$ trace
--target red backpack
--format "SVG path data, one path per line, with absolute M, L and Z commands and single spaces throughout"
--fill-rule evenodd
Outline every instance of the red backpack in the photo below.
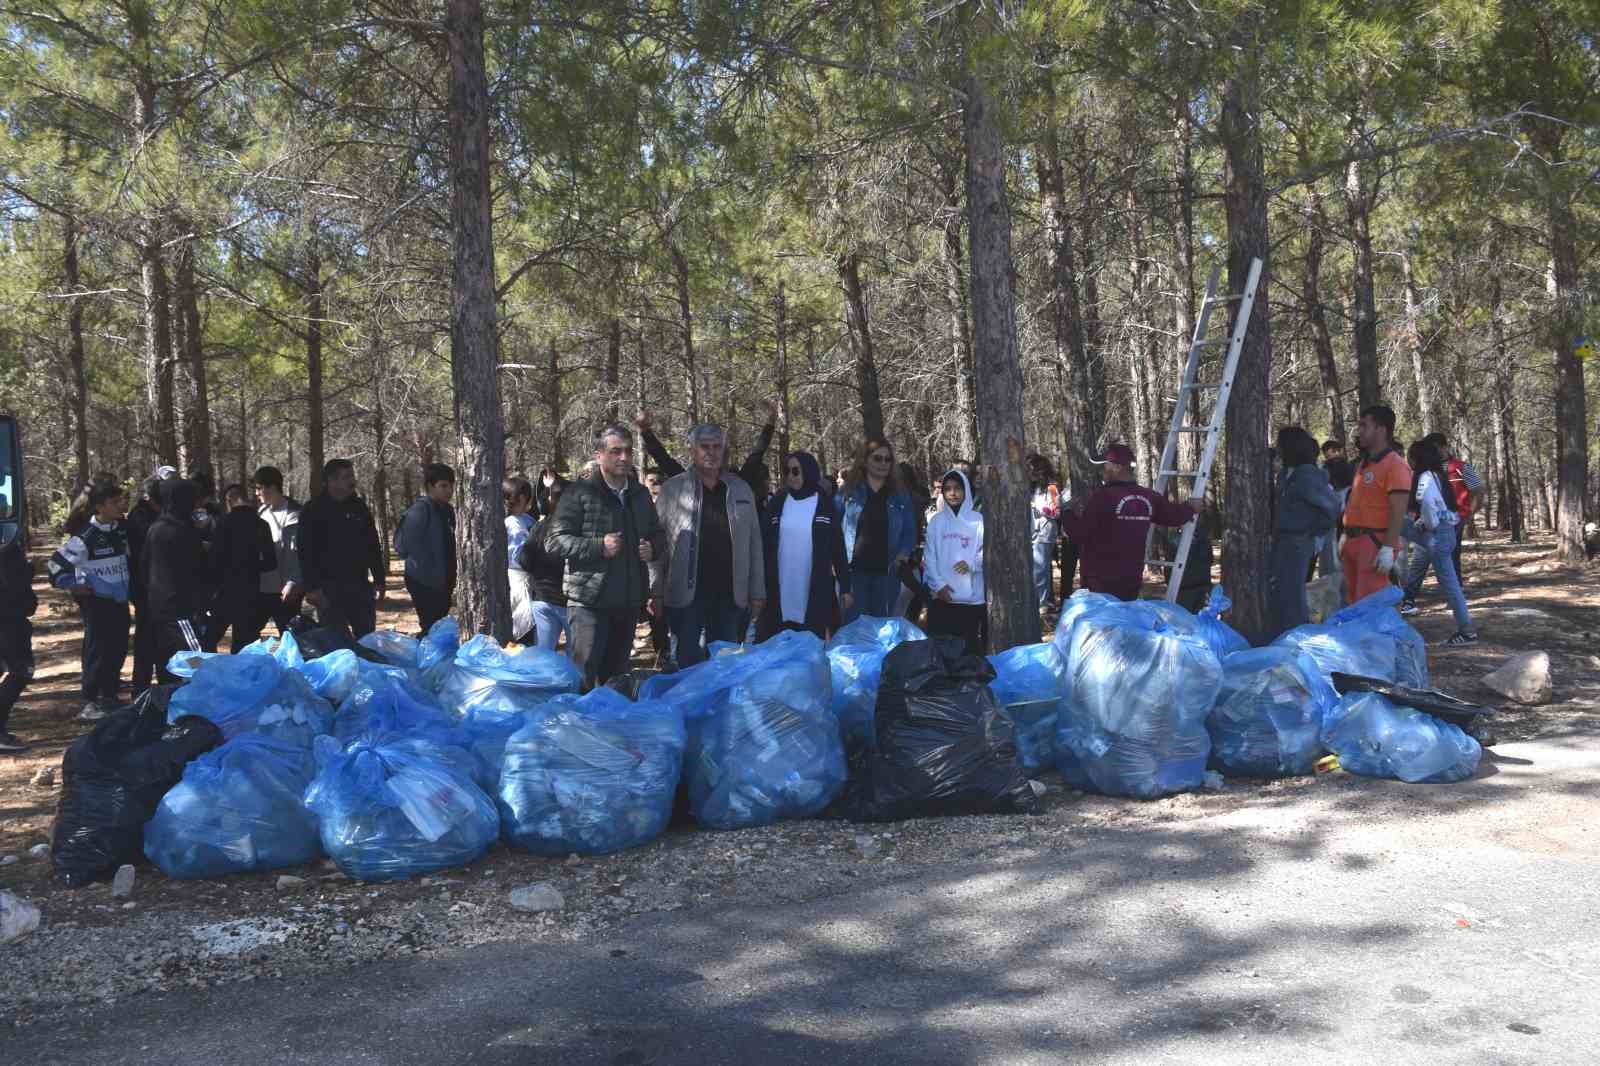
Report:
M 1458 515 L 1464 523 L 1471 518 L 1471 493 L 1467 485 L 1463 470 L 1464 462 L 1458 458 L 1450 458 L 1445 464 L 1448 486 Z

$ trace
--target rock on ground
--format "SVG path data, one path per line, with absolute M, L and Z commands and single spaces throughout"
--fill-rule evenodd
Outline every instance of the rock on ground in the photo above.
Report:
M 37 907 L 7 891 L 0 890 L 0 943 L 7 943 L 21 938 L 34 931 L 39 927 L 41 914 Z
M 131 895 L 135 884 L 136 876 L 134 866 L 125 864 L 118 868 L 112 882 L 112 897 L 120 899 L 125 899 Z
M 512 889 L 509 898 L 511 906 L 517 910 L 534 913 L 547 911 L 560 910 L 565 906 L 565 900 L 561 892 L 548 882 L 542 882 Z
M 1550 674 L 1550 657 L 1545 651 L 1533 651 L 1514 656 L 1493 672 L 1483 678 L 1483 684 L 1499 694 L 1520 704 L 1535 705 L 1549 702 L 1553 696 L 1553 686 Z

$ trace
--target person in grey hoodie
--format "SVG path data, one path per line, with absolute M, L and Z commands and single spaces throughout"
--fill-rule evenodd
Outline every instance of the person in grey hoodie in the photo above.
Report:
M 1275 635 L 1308 622 L 1309 610 L 1306 593 L 1306 572 L 1317 551 L 1317 538 L 1332 531 L 1341 513 L 1341 502 L 1330 483 L 1327 471 L 1317 465 L 1317 442 L 1298 425 L 1279 430 L 1276 451 L 1282 462 L 1276 512 L 1275 533 L 1271 553 L 1271 594 Z
M 431 463 L 424 470 L 424 493 L 405 513 L 395 533 L 395 551 L 405 562 L 404 581 L 424 634 L 450 611 L 456 579 L 455 513 L 451 504 L 456 480 L 453 469 L 442 463 Z

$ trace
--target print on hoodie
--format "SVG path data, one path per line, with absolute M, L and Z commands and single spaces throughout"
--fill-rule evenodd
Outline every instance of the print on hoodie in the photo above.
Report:
M 91 517 L 89 524 L 81 532 L 70 537 L 49 559 L 48 566 L 51 584 L 58 589 L 86 591 L 96 597 L 124 604 L 129 600 L 130 576 L 127 533 L 122 521 L 105 524 Z
M 924 553 L 924 580 L 934 596 L 947 585 L 951 590 L 952 602 L 958 604 L 982 604 L 986 602 L 983 569 L 984 522 L 982 513 L 974 510 L 971 483 L 963 472 L 952 468 L 940 479 L 941 493 L 944 482 L 951 477 L 959 478 L 966 495 L 959 508 L 943 507 L 928 523 Z M 955 565 L 959 560 L 967 563 L 969 570 L 965 574 L 957 572 Z

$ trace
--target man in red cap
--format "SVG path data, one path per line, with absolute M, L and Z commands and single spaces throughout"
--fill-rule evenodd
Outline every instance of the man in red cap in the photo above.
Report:
M 1167 527 L 1182 527 L 1204 507 L 1203 499 L 1191 499 L 1188 504 L 1177 504 L 1132 480 L 1135 461 L 1131 449 L 1123 444 L 1110 444 L 1094 462 L 1103 467 L 1104 484 L 1085 499 L 1074 500 L 1071 513 L 1061 516 L 1062 529 L 1079 546 L 1083 588 L 1127 600 L 1137 599 L 1142 588 L 1149 529 L 1152 524 Z

